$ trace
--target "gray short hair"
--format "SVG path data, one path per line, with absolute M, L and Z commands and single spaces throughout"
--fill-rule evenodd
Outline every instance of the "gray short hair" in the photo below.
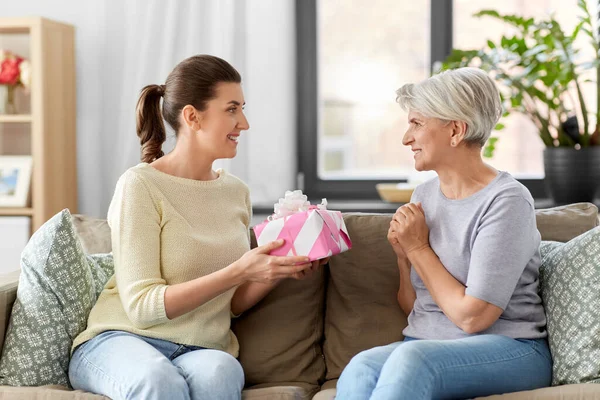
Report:
M 396 100 L 404 110 L 413 110 L 425 116 L 447 121 L 464 121 L 467 125 L 465 141 L 478 144 L 483 147 L 491 134 L 502 113 L 501 101 L 498 90 L 493 80 L 481 69 L 465 67 L 442 72 L 416 84 L 406 84 L 396 91 L 397 96 Z

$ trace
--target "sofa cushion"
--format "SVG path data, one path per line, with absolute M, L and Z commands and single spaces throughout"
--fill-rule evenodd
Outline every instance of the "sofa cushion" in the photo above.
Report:
M 63 210 L 48 221 L 33 235 L 23 251 L 21 261 L 21 271 L 16 299 L 12 312 L 0 363 L 0 384 L 15 386 L 37 386 L 51 384 L 68 386 L 68 365 L 72 341 L 85 327 L 89 313 L 104 285 L 113 272 L 112 255 L 86 256 L 74 230 L 69 211 Z
M 600 400 L 600 385 L 577 384 L 546 388 L 496 395 L 475 398 L 475 400 Z
M 575 385 L 566 385 L 562 386 L 510 393 L 476 398 L 475 400 L 600 400 L 600 385 L 595 385 L 577 384 Z M 336 381 L 328 381 L 323 386 L 319 392 L 314 396 L 312 400 L 334 400 L 336 392 L 335 385 Z
M 244 390 L 241 397 L 245 400 L 311 400 L 315 394 L 319 389 L 319 385 L 314 385 L 292 382 L 283 382 L 275 384 L 268 384 L 258 385 Z
M 536 220 L 538 229 L 542 235 L 542 240 L 551 241 L 566 242 L 575 237 L 597 226 L 598 226 L 598 209 L 594 204 L 588 203 L 576 203 L 568 205 L 545 209 L 536 210 Z
M 313 398 L 312 400 L 335 400 L 336 390 L 335 388 L 326 388 L 328 389 L 323 389 L 318 392 Z
M 354 214 L 348 213 L 343 216 L 353 243 L 353 248 L 346 252 L 332 257 L 329 263 L 329 278 L 326 305 L 324 353 L 327 369 L 326 380 L 338 378 L 342 370 L 354 355 L 366 349 L 398 341 L 403 339 L 402 332 L 407 323 L 406 317 L 397 303 L 399 276 L 395 255 L 386 238 L 392 215 L 374 214 Z
M 78 390 L 71 390 L 64 386 L 50 385 L 52 386 L 30 387 L 14 387 L 4 386 L 0 387 L 0 400 L 109 400 L 107 397 Z
M 72 391 L 65 387 L 55 386 L 33 387 L 14 387 L 4 386 L 0 388 L 0 400 L 108 400 L 107 397 L 78 390 Z M 310 400 L 319 387 L 307 384 L 285 383 L 276 385 L 272 386 L 249 388 L 243 391 L 243 400 Z
M 553 385 L 594 382 L 600 384 L 600 228 L 595 228 L 565 243 L 551 242 L 543 242 L 541 248 L 542 266 L 540 270 L 541 296 L 546 310 L 548 337 L 553 360 Z
M 254 385 L 259 383 L 300 382 L 317 385 L 324 376 L 325 366 L 321 351 L 321 343 L 323 335 L 323 317 L 326 269 L 321 268 L 306 280 L 284 280 L 258 304 L 233 321 L 232 328 L 236 335 L 240 344 L 239 360 L 243 366 L 247 385 Z M 252 231 L 252 248 L 257 245 Z

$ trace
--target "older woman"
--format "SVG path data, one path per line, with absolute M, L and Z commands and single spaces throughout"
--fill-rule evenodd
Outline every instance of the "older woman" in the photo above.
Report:
M 492 80 L 482 70 L 462 68 L 439 74 L 417 84 L 407 84 L 397 91 L 397 101 L 409 114 L 409 126 L 402 143 L 412 148 L 416 170 L 435 170 L 438 176 L 416 188 L 410 203 L 399 208 L 391 221 L 387 237 L 397 256 L 400 280 L 398 303 L 408 317 L 408 325 L 403 332 L 406 340 L 364 351 L 355 356 L 343 372 L 337 385 L 337 399 L 421 399 L 466 398 L 539 388 L 550 385 L 552 360 L 546 339 L 545 316 L 538 290 L 540 234 L 537 230 L 532 196 L 527 189 L 507 173 L 497 170 L 482 161 L 481 150 L 501 114 L 499 94 Z

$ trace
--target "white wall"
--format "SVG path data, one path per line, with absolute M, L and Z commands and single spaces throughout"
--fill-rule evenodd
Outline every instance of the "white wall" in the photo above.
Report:
M 177 28 L 208 22 L 214 45 L 200 47 L 195 53 L 209 52 L 228 58 L 242 73 L 247 106 L 247 114 L 251 128 L 240 141 L 238 156 L 227 165 L 229 170 L 249 183 L 254 203 L 274 202 L 295 184 L 296 157 L 295 152 L 295 21 L 293 0 L 247 0 L 243 3 L 235 3 L 237 13 L 245 13 L 241 20 L 236 16 L 233 22 L 242 26 L 226 32 L 228 19 L 208 21 L 229 14 L 222 7 L 233 7 L 233 1 L 211 0 L 170 3 L 177 0 L 144 1 L 98 0 L 22 0 L 3 4 L 0 11 L 2 17 L 42 16 L 71 24 L 76 27 L 78 166 L 79 212 L 98 217 L 105 217 L 116 181 L 122 172 L 139 161 L 139 144 L 135 135 L 134 103 L 141 86 L 133 88 L 129 85 L 140 72 L 128 65 L 111 64 L 112 57 L 131 59 L 134 52 L 139 53 L 138 46 L 145 46 L 149 57 L 144 61 L 153 66 L 153 81 L 145 83 L 162 83 L 172 68 L 171 62 L 161 62 L 162 52 L 151 51 L 161 37 L 161 29 L 169 30 L 177 38 Z M 220 43 L 226 39 L 244 42 L 230 57 L 220 54 Z M 171 57 L 185 58 L 189 49 L 195 50 L 195 37 L 178 37 L 185 43 L 173 49 L 183 49 L 181 54 L 165 54 Z M 134 31 L 140 26 L 156 26 L 157 31 L 139 43 Z M 215 13 L 207 16 L 197 12 L 201 4 Z M 163 48 L 170 48 L 169 43 L 160 43 Z M 129 19 L 115 16 L 136 16 Z M 108 113 L 109 118 L 97 118 Z M 106 86 L 116 89 L 107 91 Z M 124 55 L 118 52 L 132 52 Z

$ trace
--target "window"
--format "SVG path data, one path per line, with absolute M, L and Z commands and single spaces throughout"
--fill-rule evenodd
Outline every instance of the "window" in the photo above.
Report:
M 429 75 L 429 36 L 427 30 L 430 19 L 429 0 L 418 0 L 410 2 L 383 0 L 369 0 L 369 12 L 363 12 L 355 3 L 344 0 L 320 0 L 318 4 L 317 15 L 318 87 L 319 109 L 322 123 L 318 127 L 317 144 L 318 151 L 317 166 L 318 176 L 325 180 L 360 178 L 392 179 L 409 174 L 412 169 L 412 151 L 401 144 L 402 134 L 407 126 L 407 116 L 394 101 L 394 89 L 406 81 L 420 81 Z
M 554 11 L 557 18 L 569 31 L 577 22 L 576 0 L 539 0 L 534 3 L 521 0 L 506 0 L 501 3 L 493 0 L 369 0 L 360 8 L 356 3 L 343 0 L 297 0 L 298 96 L 298 121 L 299 177 L 303 180 L 300 184 L 311 198 L 327 197 L 333 198 L 378 199 L 375 184 L 381 182 L 403 182 L 414 173 L 412 152 L 400 143 L 407 125 L 406 115 L 395 102 L 395 90 L 405 83 L 419 81 L 429 76 L 433 62 L 446 58 L 452 47 L 467 48 L 480 46 L 488 39 L 494 40 L 507 31 L 507 26 L 490 20 L 471 17 L 474 12 L 490 7 L 504 13 L 516 13 L 528 15 L 542 15 Z M 500 134 L 494 158 L 488 161 L 497 168 L 510 172 L 527 186 L 535 197 L 546 197 L 543 185 L 542 143 L 533 126 L 524 116 L 512 116 L 503 121 L 506 127 Z
M 299 170 L 305 192 L 311 197 L 378 199 L 375 183 L 404 181 L 414 171 L 412 152 L 400 143 L 407 124 L 407 118 L 395 101 L 395 90 L 404 83 L 425 79 L 430 73 L 432 59 L 441 59 L 450 51 L 450 26 L 451 2 L 444 0 L 431 9 L 429 0 L 415 0 L 411 2 L 392 0 L 369 0 L 367 12 L 355 2 L 340 0 L 297 0 L 298 90 L 298 126 Z

